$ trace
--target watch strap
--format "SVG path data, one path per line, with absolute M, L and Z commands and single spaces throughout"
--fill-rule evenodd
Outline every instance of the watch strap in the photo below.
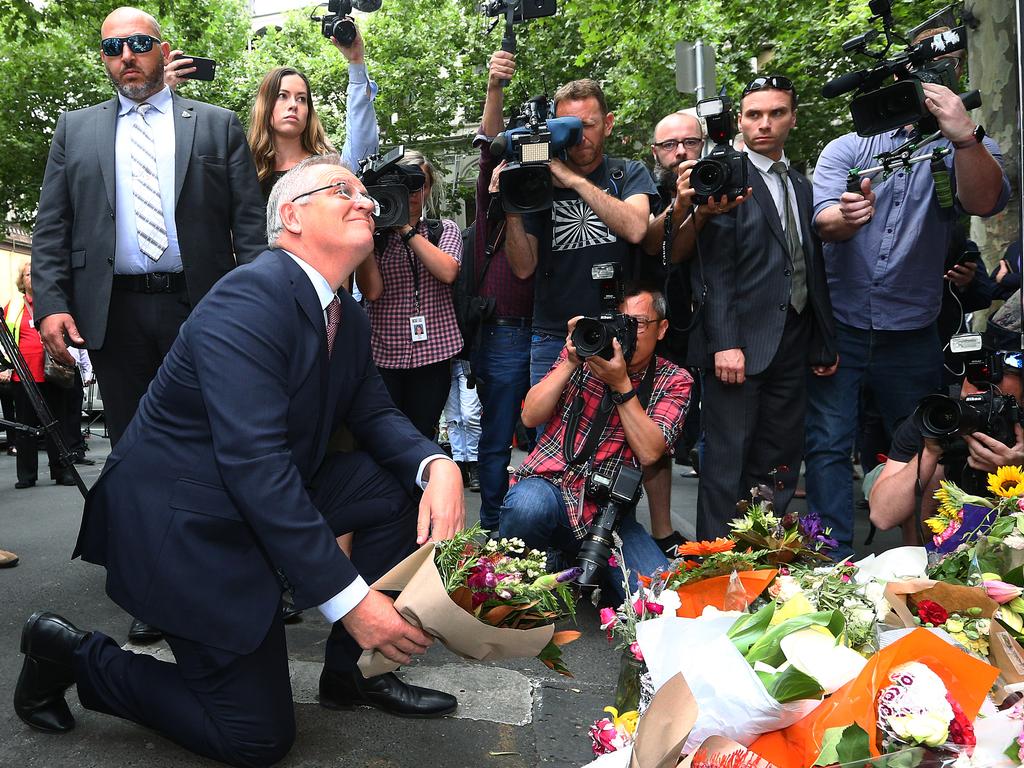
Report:
M 633 388 L 625 393 L 618 393 L 613 390 L 609 392 L 612 400 L 615 405 L 621 405 L 627 402 L 634 397 L 637 396 L 637 392 L 636 388 Z
M 966 149 L 976 145 L 977 144 L 982 144 L 984 138 L 987 134 L 983 126 L 978 124 L 972 134 L 971 138 L 962 142 L 953 142 L 953 146 L 958 149 Z
M 402 242 L 406 244 L 418 233 L 416 229 L 417 228 L 413 228 L 401 236 Z

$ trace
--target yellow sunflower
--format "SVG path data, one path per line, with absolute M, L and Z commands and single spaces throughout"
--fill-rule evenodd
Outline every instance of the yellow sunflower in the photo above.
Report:
M 963 502 L 958 503 L 956 487 L 944 480 L 940 482 L 940 487 L 934 494 L 934 498 L 940 503 L 937 511 L 939 515 L 947 519 L 951 519 L 956 516 Z
M 995 495 L 1004 498 L 1010 498 L 1024 496 L 1024 469 L 1020 466 L 1002 466 L 997 469 L 996 473 L 988 475 L 988 488 Z

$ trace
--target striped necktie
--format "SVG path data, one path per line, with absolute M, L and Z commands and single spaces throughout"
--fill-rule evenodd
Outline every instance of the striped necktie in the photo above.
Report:
M 337 331 L 340 324 L 341 316 L 341 310 L 339 297 L 335 296 L 326 309 L 327 318 L 326 333 L 326 337 L 329 358 L 331 356 Z
M 146 120 L 146 114 L 153 107 L 146 102 L 134 107 L 140 117 L 134 121 L 131 139 L 131 155 L 134 205 L 139 248 L 142 253 L 154 262 L 158 261 L 168 245 L 157 167 L 157 161 L 152 128 Z

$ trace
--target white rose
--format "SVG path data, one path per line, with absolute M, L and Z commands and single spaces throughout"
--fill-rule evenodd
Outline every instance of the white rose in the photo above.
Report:
M 948 721 L 940 715 L 933 712 L 918 713 L 892 717 L 888 721 L 889 727 L 897 737 L 906 742 L 936 747 L 945 743 L 948 739 Z

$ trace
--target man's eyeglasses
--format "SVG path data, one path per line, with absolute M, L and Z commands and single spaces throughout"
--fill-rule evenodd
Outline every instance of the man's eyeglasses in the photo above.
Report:
M 303 193 L 291 199 L 291 202 L 295 202 L 303 198 L 325 190 L 332 190 L 332 194 L 357 203 L 365 200 L 373 205 L 373 215 L 377 217 L 380 213 L 380 205 L 378 201 L 361 191 L 352 192 L 346 181 L 342 180 Z
M 702 147 L 704 143 L 704 139 L 692 138 L 685 138 L 681 139 L 669 139 L 659 142 L 654 142 L 655 147 L 665 151 L 673 151 L 681 144 L 688 150 L 693 150 Z
M 776 89 L 790 92 L 796 95 L 794 86 L 792 82 L 789 78 L 782 76 L 760 76 L 753 79 L 745 88 L 742 93 L 743 97 L 752 92 L 765 89 Z
M 659 318 L 650 319 L 650 318 L 638 316 L 631 316 L 630 317 L 637 322 L 638 330 L 643 330 L 648 326 L 652 324 L 656 324 L 660 322 Z
M 136 34 L 125 37 L 114 37 L 104 38 L 101 42 L 101 46 L 103 54 L 110 57 L 120 56 L 122 51 L 123 45 L 127 43 L 131 51 L 137 54 L 146 53 L 152 50 L 154 43 L 159 43 L 163 41 L 149 35 L 141 34 Z

